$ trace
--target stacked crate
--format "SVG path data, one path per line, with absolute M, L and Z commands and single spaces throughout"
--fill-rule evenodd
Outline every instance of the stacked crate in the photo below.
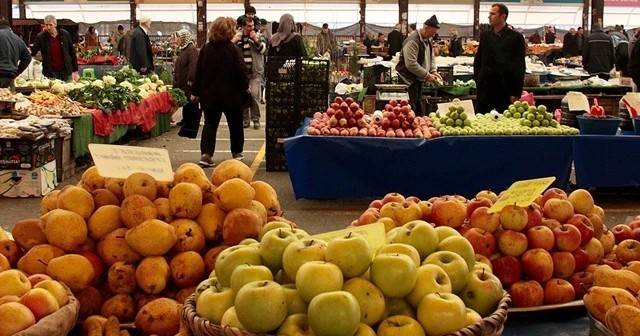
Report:
M 265 66 L 266 88 L 266 151 L 265 155 L 267 171 L 287 171 L 284 149 L 284 139 L 295 135 L 296 130 L 301 126 L 304 118 L 312 116 L 314 112 L 326 110 L 328 101 L 328 87 L 329 61 L 319 60 L 304 60 L 299 58 L 277 57 L 269 57 Z

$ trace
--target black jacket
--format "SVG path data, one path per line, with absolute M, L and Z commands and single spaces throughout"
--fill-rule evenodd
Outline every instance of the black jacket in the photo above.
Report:
M 392 58 L 393 57 L 399 52 L 402 50 L 402 46 L 404 39 L 402 33 L 394 29 L 393 31 L 388 34 L 388 38 L 387 39 L 389 47 L 389 54 Z
M 186 96 L 190 98 L 192 87 L 187 84 L 194 81 L 198 57 L 198 51 L 194 44 L 191 43 L 181 51 L 177 60 L 174 64 L 173 81 L 173 86 L 184 91 Z
M 510 96 L 521 97 L 525 72 L 525 57 L 526 47 L 523 36 L 519 33 L 505 26 L 497 35 L 493 30 L 488 30 L 482 33 L 478 50 L 474 59 L 474 79 L 477 83 L 478 91 L 491 87 L 501 87 L 508 91 Z
M 578 48 L 578 34 L 572 35 L 568 33 L 564 35 L 563 42 L 563 50 L 565 57 L 571 57 L 579 55 Z
M 268 56 L 289 57 L 307 57 L 307 53 L 300 35 L 297 34 L 287 42 L 281 42 L 278 49 L 269 45 Z
M 609 74 L 614 65 L 614 48 L 613 43 L 609 35 L 608 35 L 602 30 L 597 30 L 585 38 L 583 49 L 583 67 L 590 75 L 603 74 Z
M 148 72 L 154 70 L 153 55 L 149 37 L 140 26 L 134 30 L 130 43 L 130 51 L 129 60 L 132 66 L 136 71 L 140 72 L 142 67 L 146 67 Z
M 24 41 L 14 34 L 8 26 L 0 26 L 0 78 L 15 78 L 23 72 L 27 68 L 31 61 L 31 57 Z
M 640 43 L 633 43 L 633 49 L 631 50 L 628 65 L 628 70 L 630 75 L 635 83 L 640 83 Z
M 463 50 L 462 45 L 462 41 L 460 37 L 456 37 L 451 40 L 449 50 L 449 56 L 454 57 L 460 56 L 462 54 Z
M 31 55 L 35 56 L 38 52 L 42 52 L 42 57 L 43 75 L 47 77 L 52 77 L 50 42 L 49 43 L 50 34 L 46 31 L 42 31 L 37 36 L 31 49 Z M 77 58 L 70 34 L 65 29 L 58 29 L 58 33 L 60 37 L 61 48 L 66 71 L 69 75 L 78 70 Z
M 239 47 L 229 41 L 225 42 L 209 42 L 204 45 L 200 52 L 196 68 L 196 73 L 193 88 L 193 95 L 200 98 L 201 107 L 205 110 L 210 110 L 221 109 L 224 111 L 236 111 L 241 114 L 242 106 L 242 98 L 243 92 L 249 88 L 248 79 L 246 75 L 246 65 L 243 58 L 242 52 Z

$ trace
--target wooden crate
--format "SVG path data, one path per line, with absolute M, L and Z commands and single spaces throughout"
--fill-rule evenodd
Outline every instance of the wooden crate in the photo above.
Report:
M 67 136 L 63 138 L 57 138 L 54 140 L 57 176 L 59 182 L 65 181 L 75 174 L 75 162 L 73 157 L 71 141 L 71 136 Z
M 376 96 L 374 95 L 365 95 L 363 106 L 364 112 L 368 114 L 372 114 L 375 110 L 376 100 Z
M 75 175 L 75 166 L 76 168 L 75 162 L 71 162 L 66 166 L 61 168 L 57 168 L 57 178 L 58 182 L 62 182 L 66 181 Z

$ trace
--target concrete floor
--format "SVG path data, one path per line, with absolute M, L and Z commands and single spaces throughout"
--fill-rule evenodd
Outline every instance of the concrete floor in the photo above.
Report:
M 262 180 L 272 185 L 276 190 L 286 218 L 295 222 L 302 228 L 312 234 L 342 229 L 359 216 L 364 211 L 371 200 L 296 200 L 288 173 L 284 172 L 266 172 L 264 156 L 265 132 L 263 121 L 261 129 L 257 130 L 250 128 L 245 130 L 244 162 L 255 171 L 254 180 Z M 199 148 L 200 138 L 191 140 L 177 136 L 179 127 L 173 127 L 169 132 L 153 139 L 133 141 L 129 145 L 162 148 L 169 150 L 174 169 L 185 162 L 198 162 L 200 153 Z M 622 195 L 618 194 L 596 194 L 596 203 L 602 206 L 607 213 L 606 224 L 611 228 L 617 224 L 627 222 L 630 217 L 640 214 L 640 196 L 636 193 Z M 0 198 L 0 227 L 10 231 L 16 221 L 40 216 L 40 198 L 16 199 Z M 215 155 L 214 160 L 218 162 L 231 158 L 228 128 L 223 117 L 223 122 L 219 128 Z M 76 175 L 68 181 L 60 184 L 58 188 L 68 184 L 76 184 L 79 180 L 83 170 L 79 168 Z M 174 118 L 180 121 L 179 111 Z M 208 168 L 206 173 L 211 174 L 212 168 Z M 264 105 L 262 114 L 264 119 Z

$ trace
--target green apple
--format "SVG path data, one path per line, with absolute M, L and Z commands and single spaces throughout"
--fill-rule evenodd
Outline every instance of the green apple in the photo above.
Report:
M 420 256 L 416 248 L 410 245 L 398 243 L 396 244 L 386 244 L 380 247 L 377 254 L 391 254 L 395 253 L 404 254 L 408 256 L 413 260 L 416 265 L 416 267 L 420 267 L 421 261 Z
M 255 239 L 251 238 L 247 238 L 243 240 L 237 245 L 250 245 L 255 243 L 259 243 L 259 241 Z
M 440 251 L 432 254 L 423 262 L 423 265 L 432 264 L 441 267 L 448 275 L 451 281 L 452 289 L 452 293 L 457 293 L 465 287 L 469 273 L 469 269 L 466 262 L 461 256 L 454 252 L 448 251 Z
M 417 309 L 422 299 L 428 294 L 437 292 L 442 293 L 452 293 L 452 288 L 451 281 L 445 271 L 437 265 L 427 264 L 418 268 L 418 276 L 416 284 L 411 292 L 405 298 L 408 303 L 413 307 Z
M 333 239 L 327 245 L 325 257 L 326 261 L 337 265 L 343 273 L 344 278 L 348 279 L 361 276 L 368 270 L 371 264 L 374 252 L 371 245 L 361 234 L 349 233 L 343 236 Z
M 373 328 L 363 323 L 360 323 L 353 336 L 376 336 L 376 333 Z
M 460 293 L 460 296 L 466 307 L 471 308 L 483 317 L 489 316 L 490 314 L 494 313 L 497 308 L 499 303 L 503 296 L 504 291 L 500 281 L 497 277 L 490 273 L 482 271 L 475 271 L 470 274 L 466 285 Z
M 258 238 L 258 241 L 262 241 L 263 236 L 268 232 L 272 230 L 281 228 L 284 229 L 291 229 L 291 225 L 289 223 L 278 221 L 272 221 L 274 222 L 270 222 L 263 226 Z
M 431 293 L 424 297 L 419 306 L 417 314 L 417 319 L 424 329 L 427 335 L 442 335 L 458 331 L 466 326 L 467 318 L 466 308 L 463 301 L 459 297 L 454 294 L 448 293 Z
M 274 279 L 277 282 L 282 285 L 291 284 L 295 284 L 295 281 L 289 278 L 285 271 L 282 269 L 278 271 Z
M 206 279 L 199 284 L 196 288 L 195 292 L 194 293 L 194 302 L 197 302 L 200 295 L 207 289 L 219 283 L 219 281 L 214 277 L 215 278 L 210 278 Z
M 356 299 L 360 308 L 361 315 L 360 318 L 360 322 L 370 326 L 373 326 L 382 320 L 385 310 L 385 299 L 382 293 L 374 284 L 367 280 L 360 278 L 353 278 L 346 281 L 343 286 L 342 290 L 351 293 Z
M 296 314 L 288 316 L 282 324 L 277 331 L 277 335 L 288 336 L 315 336 L 315 333 L 311 329 L 308 318 L 307 314 L 298 313 L 300 314 Z
M 374 284 L 381 290 L 385 297 L 394 298 L 402 298 L 411 292 L 417 280 L 417 268 L 414 262 L 409 256 L 402 254 L 381 254 L 375 257 L 371 265 L 370 273 L 371 281 Z
M 264 265 L 274 272 L 282 268 L 282 259 L 284 251 L 289 244 L 299 239 L 291 230 L 279 228 L 270 231 L 265 234 L 260 242 L 260 254 Z
M 234 327 L 241 330 L 246 330 L 246 329 L 239 321 L 235 310 L 235 306 L 233 306 L 228 309 L 223 315 L 220 324 L 222 326 L 227 326 Z
M 230 285 L 233 292 L 237 294 L 242 287 L 247 284 L 255 281 L 264 280 L 273 281 L 273 276 L 270 270 L 266 266 L 258 265 L 250 265 L 246 264 L 244 265 L 239 265 L 232 273 L 230 281 Z
M 466 308 L 466 312 L 467 312 L 466 316 L 467 316 L 466 326 L 482 321 L 482 317 L 476 312 L 472 309 L 468 308 Z
M 267 333 L 276 330 L 283 322 L 287 316 L 287 310 L 286 297 L 284 291 L 280 285 L 272 281 L 254 281 L 243 286 L 237 294 L 235 300 L 236 313 L 239 321 L 248 331 L 256 333 Z
M 451 227 L 445 226 L 440 226 L 435 228 L 438 237 L 438 241 L 440 242 L 449 237 L 456 236 L 461 236 L 461 235 L 458 231 Z
M 299 294 L 303 301 L 308 303 L 316 296 L 320 294 L 335 291 L 340 291 L 342 288 L 344 279 L 340 268 L 334 264 L 324 261 L 309 261 L 301 266 L 297 272 L 295 284 Z
M 388 318 L 381 322 L 377 330 L 377 336 L 403 336 L 407 335 L 416 336 L 422 336 L 426 335 L 424 330 L 418 321 L 408 316 L 401 315 L 397 315 Z
M 212 286 L 202 292 L 196 302 L 196 312 L 198 316 L 208 319 L 212 323 L 219 325 L 224 314 L 230 307 L 234 306 L 234 294 L 230 288 L 223 288 L 219 283 Z
M 469 241 L 465 238 L 461 236 L 454 237 L 449 237 L 439 242 L 437 251 L 448 251 L 456 253 L 462 257 L 467 264 L 469 272 L 472 270 L 475 264 L 475 253 L 473 247 Z
M 477 260 L 471 272 L 473 272 L 477 270 L 483 271 L 484 270 L 485 272 L 493 274 L 492 267 L 483 262 L 478 262 Z
M 424 221 L 416 220 L 407 223 L 400 228 L 393 240 L 393 243 L 404 243 L 413 246 L 418 250 L 421 260 L 424 260 L 427 256 L 436 251 L 438 244 L 438 236 L 433 226 Z
M 404 299 L 399 299 L 385 298 L 385 310 L 384 319 L 394 316 L 398 315 L 402 315 L 410 317 L 414 319 L 416 318 L 416 312 L 414 308 Z
M 390 231 L 386 233 L 386 243 L 393 243 L 393 240 L 396 236 L 401 227 L 397 227 L 390 230 Z M 389 202 L 388 204 L 390 204 Z
M 308 310 L 308 304 L 301 299 L 295 286 L 295 284 L 287 284 L 282 286 L 285 293 L 286 298 L 287 302 L 287 315 L 290 316 L 296 314 L 306 314 Z
M 298 239 L 302 239 L 309 238 L 310 236 L 307 232 L 301 229 L 295 228 L 291 228 L 290 230 Z
M 356 331 L 360 322 L 360 310 L 356 298 L 351 294 L 347 292 L 341 290 L 319 294 L 313 298 L 309 305 L 308 316 L 311 327 L 317 336 L 352 336 Z
M 311 261 L 325 261 L 325 256 L 327 243 L 322 240 L 306 238 L 290 243 L 283 253 L 283 268 L 289 278 L 295 281 L 298 270 L 304 263 Z
M 236 267 L 246 264 L 253 265 L 262 265 L 262 260 L 260 256 L 259 249 L 253 246 L 240 245 L 236 246 L 233 246 L 226 249 L 220 253 L 215 263 L 216 275 L 221 285 L 228 288 L 230 285 L 230 279 L 232 274 Z

